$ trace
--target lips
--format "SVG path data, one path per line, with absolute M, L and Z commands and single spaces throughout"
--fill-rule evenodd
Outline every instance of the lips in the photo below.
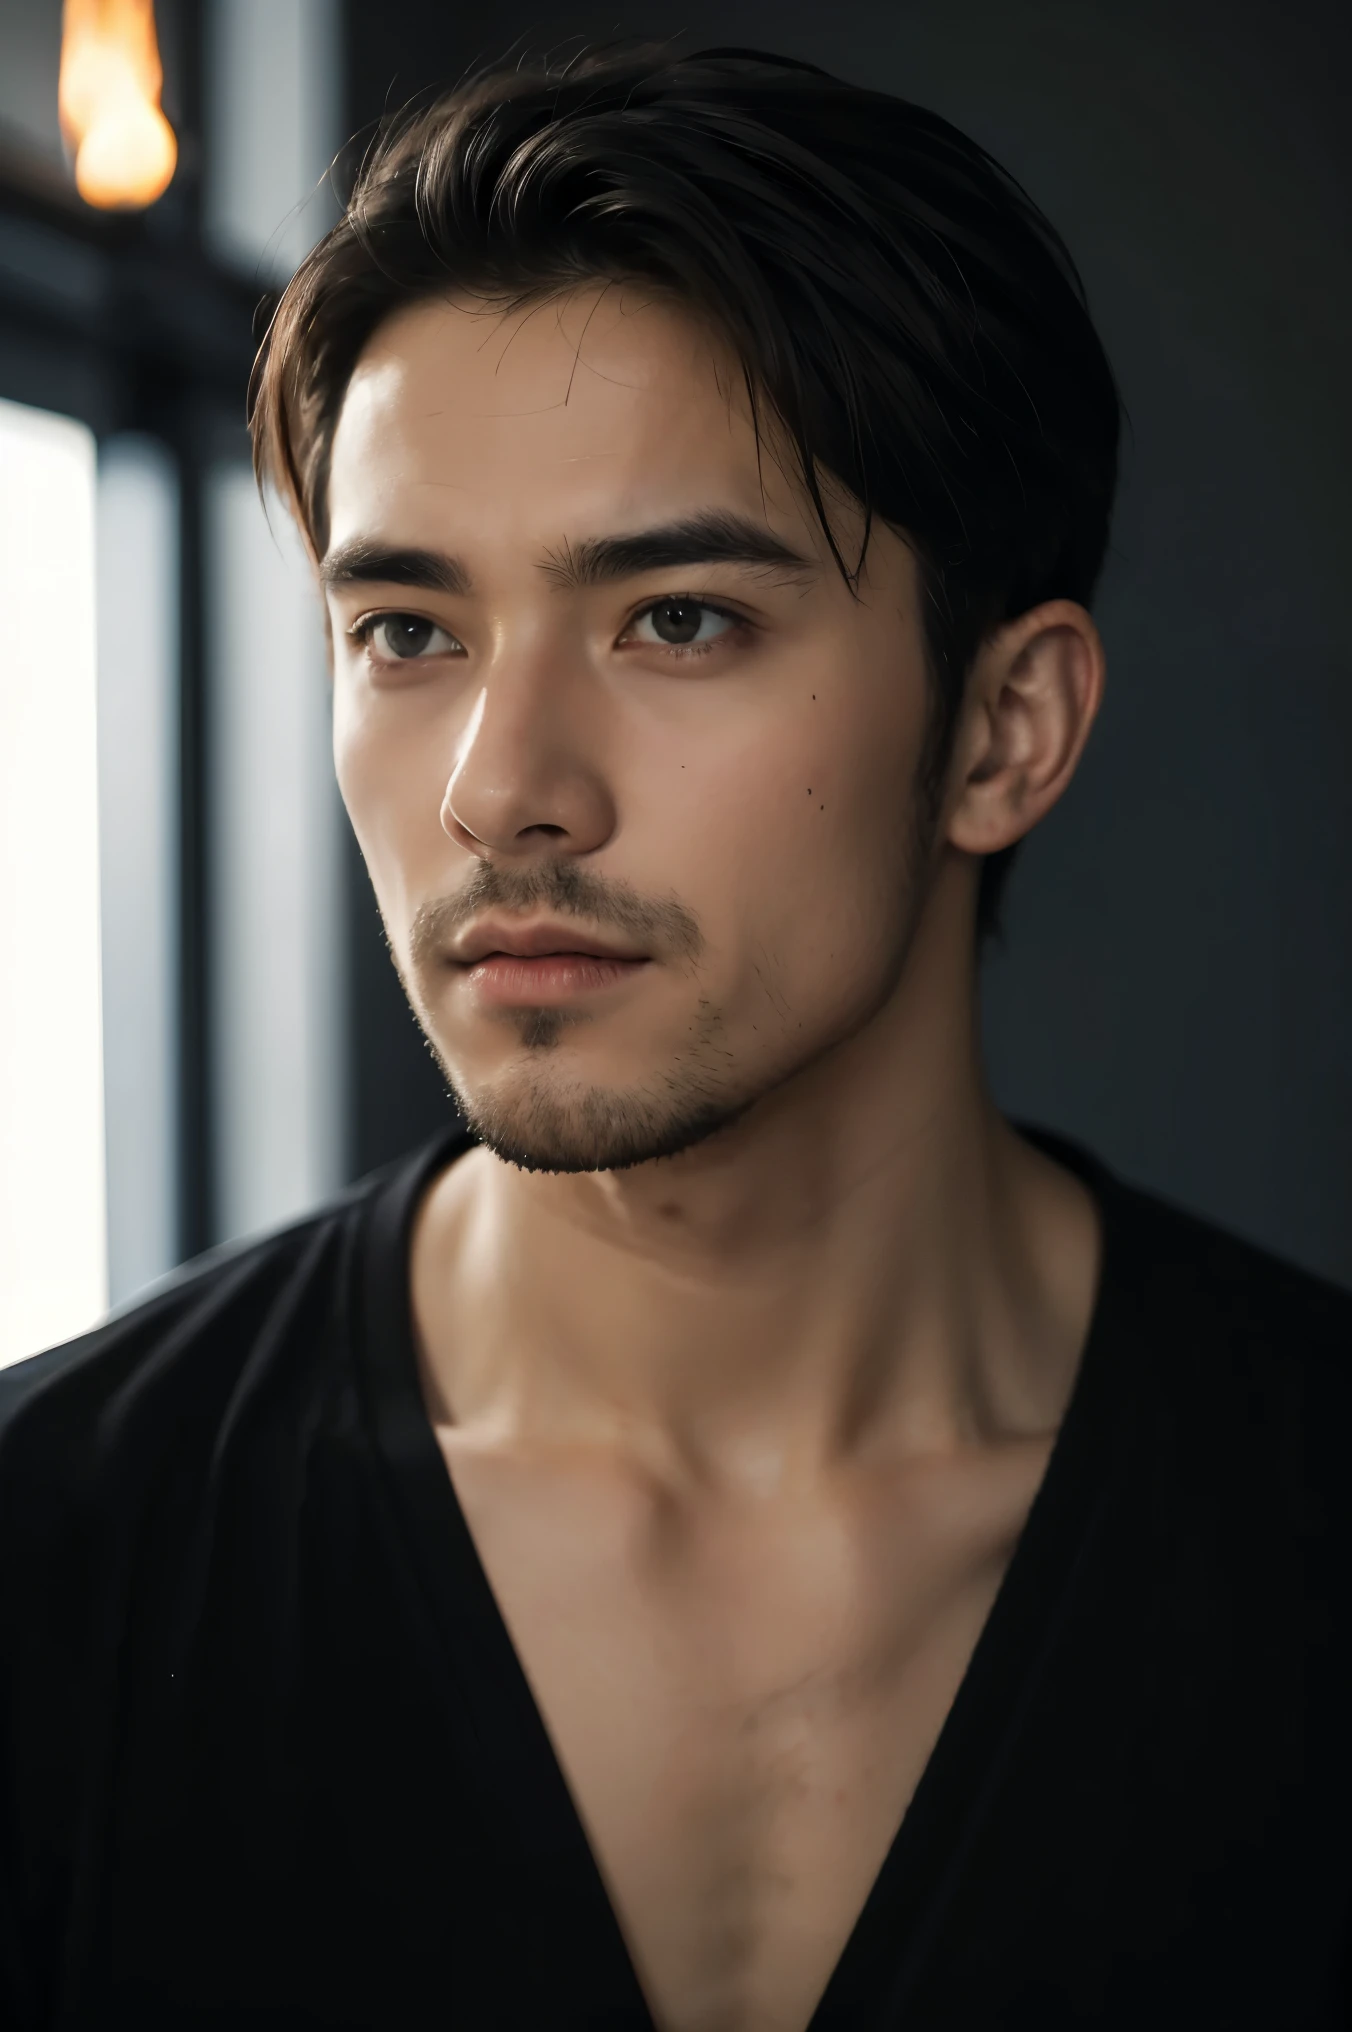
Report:
M 491 958 L 537 959 L 551 957 L 583 956 L 603 960 L 634 962 L 648 957 L 568 925 L 550 921 L 521 927 L 502 921 L 487 920 L 478 925 L 453 945 L 450 956 L 459 965 L 471 967 Z
M 539 924 L 526 928 L 483 923 L 458 946 L 456 971 L 473 1006 L 483 1014 L 584 1008 L 593 996 L 606 994 L 645 972 L 650 963 L 645 955 L 627 954 L 608 942 L 558 924 Z

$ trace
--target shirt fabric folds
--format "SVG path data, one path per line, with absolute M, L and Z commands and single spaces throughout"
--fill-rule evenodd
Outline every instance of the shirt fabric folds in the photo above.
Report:
M 408 1292 L 409 1227 L 423 1189 L 469 1142 L 457 1134 L 380 1174 L 286 1231 L 202 1260 L 93 1333 L 0 1374 L 0 2024 L 14 2032 L 364 2027 L 421 2032 L 652 2032 L 652 2022 L 604 1884 L 458 1505 L 419 1392 Z M 1174 2024 L 1205 2032 L 1318 2032 L 1351 2026 L 1352 1662 L 1348 1599 L 1352 1522 L 1352 1297 L 1125 1185 L 1072 1145 L 1027 1131 L 1085 1178 L 1103 1211 L 1103 1275 L 1078 1379 L 1042 1485 L 938 1745 L 814 2017 L 809 2032 L 1131 2032 Z

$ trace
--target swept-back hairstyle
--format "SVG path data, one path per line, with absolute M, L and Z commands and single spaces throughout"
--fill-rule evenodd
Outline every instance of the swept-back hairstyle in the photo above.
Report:
M 861 505 L 906 537 L 920 564 L 932 705 L 922 789 L 932 799 L 945 771 L 970 661 L 990 629 L 1050 597 L 1090 602 L 1106 549 L 1117 462 L 1120 400 L 1068 249 L 1025 192 L 983 149 L 934 113 L 788 59 L 736 48 L 675 55 L 666 47 L 619 45 L 558 66 L 546 61 L 486 69 L 433 102 L 390 120 L 370 149 L 343 217 L 299 267 L 277 309 L 255 365 L 250 411 L 258 473 L 280 487 L 316 556 L 327 544 L 327 482 L 332 434 L 351 373 L 375 329 L 398 308 L 454 289 L 511 306 L 596 280 L 637 281 L 671 295 L 720 332 L 739 358 L 755 416 L 772 419 L 846 579 L 854 583 L 863 557 L 840 548 L 823 496 L 823 474 L 843 484 Z M 992 929 L 1012 849 L 988 858 L 982 876 L 980 928 Z

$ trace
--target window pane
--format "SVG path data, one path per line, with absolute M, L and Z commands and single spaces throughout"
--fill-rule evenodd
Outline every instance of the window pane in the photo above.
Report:
M 338 856 L 341 812 L 332 768 L 328 689 L 319 601 L 301 547 L 286 513 L 275 504 L 269 527 L 248 466 L 225 464 L 210 476 L 207 499 L 210 677 L 208 808 L 211 814 L 211 1019 L 218 1239 L 224 1240 L 276 1223 L 313 1205 L 341 1182 L 342 973 L 338 942 Z
M 94 441 L 87 428 L 66 419 L 0 401 L 0 608 L 5 630 L 0 689 L 0 1363 L 10 1362 L 84 1330 L 104 1312 L 107 1299 L 100 970 L 98 798 L 95 674 Z
M 98 663 L 102 889 L 103 999 L 110 1300 L 119 1304 L 173 1266 L 177 1255 L 178 919 L 179 896 L 178 493 L 173 464 L 165 448 L 144 437 L 108 439 L 100 449 L 98 479 Z
M 66 176 L 58 116 L 58 84 L 61 37 L 61 10 L 54 0 L 4 0 L 0 15 L 3 32 L 3 58 L 0 62 L 0 146 L 38 160 Z
M 204 182 L 204 232 L 215 255 L 246 270 L 285 279 L 333 219 L 333 196 L 322 181 L 342 137 L 338 72 L 339 8 L 336 0 L 210 0 L 205 14 L 207 151 Z

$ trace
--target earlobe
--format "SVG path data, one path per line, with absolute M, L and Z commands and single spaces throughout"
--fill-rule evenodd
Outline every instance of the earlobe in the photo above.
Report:
M 961 851 L 985 855 L 1013 844 L 1031 830 L 1060 797 L 1078 765 L 1102 697 L 1106 663 L 1101 638 L 1088 610 L 1071 601 L 1053 600 L 1000 627 L 981 647 L 972 669 L 957 750 L 948 838 Z

